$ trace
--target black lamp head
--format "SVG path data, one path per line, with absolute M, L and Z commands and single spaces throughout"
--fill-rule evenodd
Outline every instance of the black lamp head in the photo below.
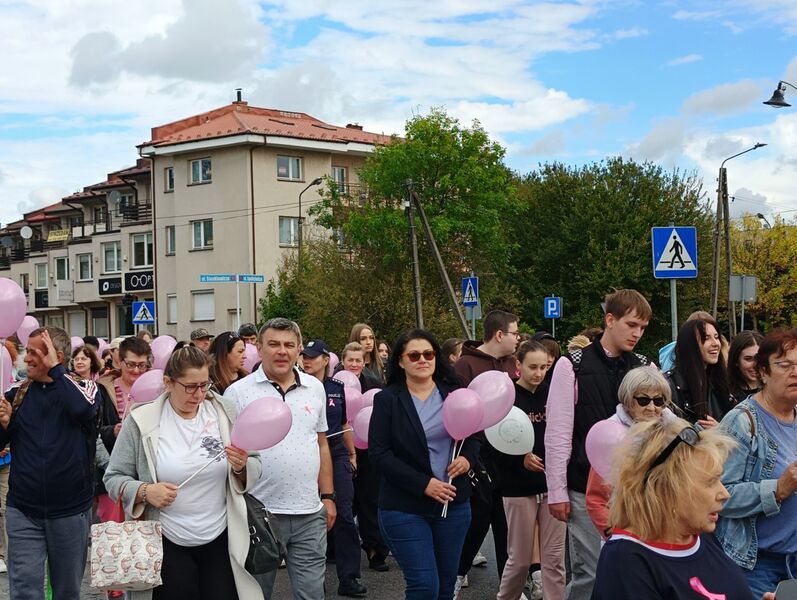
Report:
M 763 102 L 765 104 L 777 108 L 790 107 L 791 105 L 785 101 L 784 93 L 785 91 L 785 87 L 781 81 L 779 83 L 771 98 L 767 101 Z

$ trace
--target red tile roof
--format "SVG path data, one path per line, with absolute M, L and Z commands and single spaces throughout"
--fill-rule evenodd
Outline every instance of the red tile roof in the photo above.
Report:
M 108 174 L 106 181 L 94 184 L 84 187 L 82 191 L 76 192 L 64 198 L 63 201 L 77 201 L 89 198 L 94 198 L 102 194 L 107 189 L 117 187 L 130 186 L 122 178 L 130 178 L 141 175 L 148 175 L 151 171 L 151 161 L 147 158 L 140 158 L 136 160 L 136 165 L 114 172 Z
M 226 137 L 234 135 L 249 134 L 271 135 L 339 143 L 387 144 L 392 140 L 391 136 L 363 131 L 360 125 L 350 125 L 340 127 L 328 124 L 304 113 L 291 112 L 248 106 L 247 102 L 235 102 L 217 109 L 157 127 L 152 128 L 152 139 L 138 146 L 165 146 L 199 140 Z

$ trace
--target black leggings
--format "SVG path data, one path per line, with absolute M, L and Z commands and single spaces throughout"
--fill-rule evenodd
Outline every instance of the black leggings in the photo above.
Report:
M 479 550 L 491 525 L 495 550 L 497 571 L 500 580 L 507 560 L 507 525 L 502 496 L 500 489 L 494 489 L 489 502 L 483 502 L 475 493 L 471 498 L 471 523 L 464 542 L 458 570 L 458 575 L 462 576 L 467 574 L 471 567 L 473 559 Z
M 184 547 L 173 543 L 163 536 L 163 546 L 164 556 L 161 573 L 163 584 L 153 589 L 152 600 L 183 600 L 189 598 L 197 600 L 237 600 L 238 596 L 229 556 L 227 534 L 226 530 L 213 541 L 203 545 L 194 547 Z

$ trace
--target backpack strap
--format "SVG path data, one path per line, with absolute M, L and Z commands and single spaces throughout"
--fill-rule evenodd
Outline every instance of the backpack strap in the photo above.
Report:
M 634 354 L 640 362 L 641 366 L 646 366 L 650 364 L 648 357 L 639 353 L 634 353 Z
M 751 428 L 751 443 L 755 439 L 756 433 L 756 428 L 755 419 L 751 411 L 748 407 L 740 405 L 736 405 L 738 409 L 746 414 L 750 422 Z
M 582 360 L 583 356 L 583 349 L 574 349 L 574 350 L 565 355 L 571 361 L 573 368 L 574 374 L 577 375 L 581 367 Z

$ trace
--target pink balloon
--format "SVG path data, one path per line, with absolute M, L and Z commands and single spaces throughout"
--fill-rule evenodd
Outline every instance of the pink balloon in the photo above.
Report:
M 363 393 L 363 407 L 372 406 L 374 405 L 374 401 L 375 397 L 378 393 L 382 391 L 380 388 L 373 388 Z
M 160 335 L 152 341 L 150 345 L 152 351 L 154 368 L 162 370 L 164 369 L 177 343 L 173 337 L 166 335 Z
M 352 422 L 357 413 L 365 407 L 363 400 L 365 396 L 352 387 L 344 387 L 345 403 L 346 416 L 348 421 Z
M 4 393 L 14 384 L 13 366 L 10 354 L 4 344 L 0 344 L 0 360 L 2 363 L 2 378 L 0 381 L 0 392 Z
M 367 446 L 368 437 L 370 422 L 373 410 L 373 406 L 362 408 L 356 415 L 352 423 L 353 432 L 359 440 Z
M 238 416 L 231 433 L 231 441 L 233 446 L 248 451 L 255 451 L 268 449 L 278 444 L 286 437 L 292 426 L 292 414 L 290 409 L 284 401 L 275 397 L 264 397 L 254 401 L 243 409 Z
M 339 357 L 334 353 L 330 351 L 329 357 L 329 361 L 327 369 L 327 377 L 333 377 L 335 367 L 339 364 Z
M 23 290 L 16 282 L 8 278 L 4 277 L 0 279 L 0 338 L 5 338 L 14 334 L 22 323 L 26 315 L 27 307 L 27 299 Z
M 352 387 L 358 391 L 358 392 L 362 393 L 362 388 L 358 377 L 353 373 L 346 370 L 342 370 L 334 374 L 334 378 L 343 383 L 347 387 Z
M 598 422 L 588 432 L 585 443 L 586 453 L 592 468 L 604 479 L 608 479 L 611 474 L 615 449 L 623 439 L 627 431 L 626 426 L 615 420 L 607 419 Z
M 247 343 L 245 347 L 245 356 L 244 369 L 251 373 L 254 369 L 254 367 L 260 359 L 260 357 L 256 346 L 252 344 Z
M 105 340 L 103 339 L 99 339 L 99 344 L 98 348 L 97 353 L 100 358 L 102 358 L 102 355 L 107 348 L 109 348 L 110 344 Z
M 362 450 L 368 449 L 368 444 L 367 440 L 360 439 L 356 432 L 352 431 L 352 438 L 355 448 Z
M 40 325 L 37 319 L 31 315 L 25 316 L 16 333 L 20 342 L 23 346 L 27 345 L 30 334 L 36 329 L 40 328 Z
M 443 422 L 447 432 L 455 440 L 462 440 L 482 429 L 481 425 L 485 412 L 483 399 L 477 393 L 469 389 L 457 389 L 450 393 L 446 398 L 443 404 Z
M 82 338 L 77 336 L 71 336 L 70 341 L 71 346 L 71 350 L 73 351 L 77 348 L 85 345 L 85 344 Z
M 483 418 L 477 431 L 485 429 L 496 424 L 506 417 L 514 404 L 515 394 L 514 384 L 507 373 L 495 370 L 491 370 L 481 374 L 472 380 L 468 388 L 478 394 L 483 401 L 484 411 Z
M 130 393 L 133 402 L 140 404 L 152 402 L 162 394 L 165 390 L 165 386 L 163 380 L 164 374 L 162 370 L 157 369 L 153 369 L 142 374 L 133 384 L 131 388 Z

